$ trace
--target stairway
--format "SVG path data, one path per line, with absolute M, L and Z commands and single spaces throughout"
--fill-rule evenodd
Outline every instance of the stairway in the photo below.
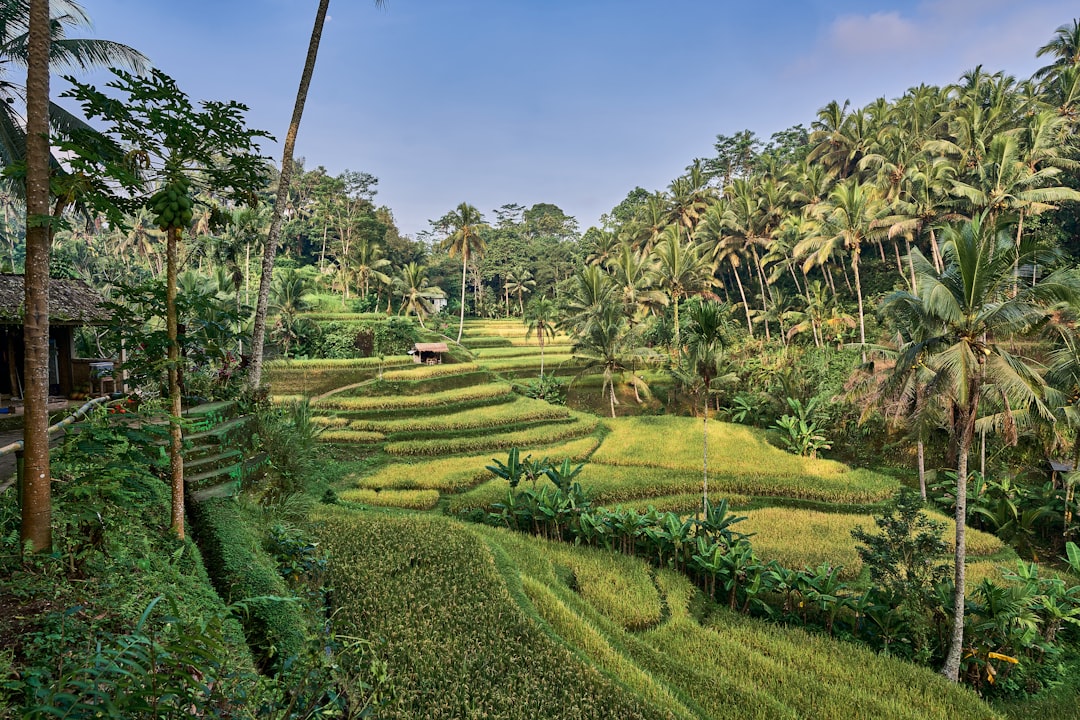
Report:
M 265 452 L 254 452 L 252 445 L 253 417 L 249 415 L 239 415 L 237 404 L 231 400 L 201 404 L 183 412 L 186 423 L 184 458 L 186 490 L 191 500 L 197 503 L 213 497 L 237 496 L 243 486 L 258 478 L 265 469 L 268 457 Z

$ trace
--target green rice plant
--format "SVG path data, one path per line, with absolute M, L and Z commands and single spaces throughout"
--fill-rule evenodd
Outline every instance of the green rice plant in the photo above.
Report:
M 386 436 L 380 432 L 363 431 L 348 429 L 335 429 L 326 431 L 320 434 L 318 438 L 320 442 L 331 443 L 370 444 L 384 441 Z
M 413 364 L 412 356 L 407 355 L 397 356 L 336 359 L 331 359 L 273 360 L 266 363 L 265 368 L 267 372 L 272 373 L 277 371 L 330 369 L 341 368 L 378 368 L 380 365 L 384 367 L 405 367 Z
M 385 449 L 388 454 L 399 456 L 424 456 L 487 452 L 506 450 L 512 447 L 523 447 L 550 444 L 590 434 L 596 430 L 598 421 L 596 417 L 570 411 L 570 422 L 548 424 L 516 431 L 475 436 L 400 441 L 387 443 Z
M 356 480 L 358 487 L 373 489 L 433 489 L 445 493 L 457 493 L 488 481 L 494 476 L 485 467 L 492 463 L 492 454 L 482 454 L 409 462 L 398 462 L 385 465 L 370 475 Z M 587 437 L 540 449 L 533 447 L 522 447 L 522 453 L 547 456 L 560 460 L 568 458 L 575 462 L 583 461 L 600 444 L 596 437 Z
M 538 345 L 523 346 L 497 347 L 476 350 L 475 355 L 482 361 L 505 358 L 518 357 L 534 357 L 539 359 L 540 349 Z M 556 344 L 547 342 L 544 349 L 546 361 L 547 355 L 570 354 L 572 344 Z
M 507 426 L 547 420 L 563 420 L 569 418 L 569 412 L 565 407 L 552 405 L 543 401 L 519 397 L 512 402 L 473 408 L 454 413 L 383 420 L 354 420 L 349 424 L 350 429 L 381 432 L 386 434 L 412 432 L 439 433 L 469 430 L 495 430 Z
M 748 519 L 739 525 L 740 532 L 753 533 L 751 541 L 756 554 L 763 560 L 776 560 L 788 568 L 813 567 L 826 563 L 834 567 L 842 567 L 841 578 L 850 579 L 858 576 L 863 565 L 856 551 L 857 544 L 850 533 L 858 525 L 871 532 L 875 527 L 872 515 L 832 513 L 790 508 L 763 508 L 743 512 Z M 1004 550 L 1004 546 L 996 536 L 968 528 L 968 553 L 973 558 L 989 556 Z M 942 533 L 942 539 L 951 542 L 955 534 L 954 525 L 945 523 L 946 518 L 939 513 L 929 512 L 932 518 L 946 525 Z
M 415 365 L 409 368 L 384 372 L 382 379 L 387 382 L 421 380 L 469 373 L 482 369 L 475 363 L 450 363 L 434 365 Z
M 362 488 L 355 488 L 342 491 L 339 495 L 340 500 L 374 506 L 391 507 L 418 510 L 428 510 L 434 507 L 439 499 L 439 492 L 435 490 L 377 490 Z
M 466 717 L 512 720 L 539 718 L 658 719 L 666 715 L 617 684 L 550 635 L 515 601 L 485 542 L 463 525 L 438 516 L 403 516 L 357 512 L 325 507 L 316 512 L 321 544 L 332 557 L 329 582 L 335 590 L 335 620 L 344 634 L 376 642 L 392 676 L 397 678 L 395 698 L 378 710 L 380 719 L 421 718 L 432 720 Z
M 709 452 L 710 486 L 715 476 L 720 491 L 752 495 L 769 495 L 847 503 L 873 503 L 882 501 L 896 493 L 899 483 L 894 479 L 862 469 L 852 470 L 843 464 L 830 460 L 806 458 L 788 454 L 768 444 L 763 433 L 744 426 L 715 422 L 709 424 Z M 656 468 L 700 474 L 702 466 L 701 423 L 693 419 L 668 416 L 608 419 L 604 422 L 611 430 L 591 460 L 595 463 L 618 467 Z M 670 488 L 675 476 L 667 475 L 657 481 Z M 669 488 L 664 494 L 680 491 Z
M 463 336 L 462 344 L 468 349 L 473 350 L 483 348 L 506 347 L 511 346 L 511 341 L 507 338 L 500 336 L 472 336 L 474 337 Z
M 683 514 L 694 514 L 700 512 L 702 505 L 702 496 L 700 492 L 649 497 L 640 500 L 617 503 L 616 507 L 633 510 L 644 514 L 651 508 L 661 512 L 675 512 Z M 734 494 L 722 494 L 710 492 L 710 501 L 717 502 L 722 498 L 728 500 L 729 506 L 736 507 L 749 505 L 753 499 L 749 496 Z M 606 503 L 597 503 L 601 505 Z
M 538 370 L 540 366 L 540 357 L 537 353 L 535 356 L 531 355 L 519 357 L 511 357 L 495 359 L 481 359 L 480 364 L 487 369 L 496 372 L 536 368 Z M 554 370 L 560 365 L 574 363 L 574 357 L 569 354 L 545 354 L 544 360 L 545 370 Z
M 512 391 L 512 386 L 507 383 L 489 383 L 423 394 L 404 396 L 400 395 L 354 396 L 333 396 L 312 402 L 312 407 L 320 409 L 331 409 L 358 412 L 388 410 L 413 410 L 434 408 L 443 405 L 496 398 L 509 395 Z
M 349 424 L 349 418 L 338 416 L 312 416 L 312 423 L 320 427 L 329 428 L 342 428 Z

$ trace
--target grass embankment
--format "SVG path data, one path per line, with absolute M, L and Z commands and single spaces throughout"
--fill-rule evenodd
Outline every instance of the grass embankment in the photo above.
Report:
M 666 715 L 631 694 L 555 640 L 514 601 L 485 543 L 460 525 L 441 517 L 392 517 L 326 509 L 317 513 L 322 543 L 334 558 L 330 578 L 338 605 L 336 618 L 346 634 L 381 642 L 380 652 L 395 679 L 396 700 L 378 711 L 382 718 L 574 718 L 662 718 Z
M 515 431 L 448 438 L 435 438 L 389 442 L 383 447 L 388 454 L 398 456 L 431 456 L 504 451 L 514 447 L 525 447 L 552 444 L 594 433 L 599 421 L 593 416 L 571 412 L 566 422 L 546 424 Z
M 312 407 L 319 410 L 336 410 L 354 413 L 371 413 L 383 417 L 388 414 L 411 413 L 422 410 L 429 410 L 457 404 L 508 397 L 512 394 L 512 386 L 506 383 L 490 383 L 409 396 L 391 395 L 332 396 L 313 402 Z
M 326 509 L 319 512 L 321 540 L 335 558 L 331 581 L 341 602 L 337 616 L 351 634 L 386 641 L 381 648 L 402 693 L 395 705 L 381 710 L 384 717 L 566 718 L 570 717 L 761 718 L 996 718 L 996 714 L 972 693 L 927 670 L 818 635 L 784 629 L 717 610 L 703 624 L 688 610 L 695 591 L 686 579 L 666 571 L 654 571 L 639 560 L 547 542 L 491 528 L 464 525 L 445 518 Z

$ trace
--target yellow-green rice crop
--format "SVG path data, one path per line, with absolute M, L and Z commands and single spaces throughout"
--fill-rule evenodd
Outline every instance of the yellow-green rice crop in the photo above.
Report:
M 857 544 L 850 533 L 858 524 L 868 531 L 875 531 L 875 525 L 872 515 L 831 513 L 800 509 L 782 508 L 764 508 L 742 512 L 748 519 L 735 527 L 741 532 L 754 533 L 751 542 L 756 554 L 764 560 L 776 560 L 786 567 L 797 568 L 805 566 L 815 567 L 826 562 L 835 567 L 843 566 L 841 575 L 846 578 L 857 577 L 863 565 L 856 551 Z M 968 556 L 975 557 L 992 555 L 1005 548 L 1000 540 L 993 535 L 968 528 Z M 929 514 L 943 524 L 942 537 L 951 547 L 955 532 L 952 521 L 936 513 Z
M 368 431 L 360 431 L 348 429 L 332 429 L 321 433 L 318 437 L 319 440 L 324 442 L 345 443 L 364 444 L 381 442 L 385 439 L 385 435 L 381 433 Z
M 276 360 L 268 361 L 265 367 L 267 371 L 272 374 L 278 371 L 353 368 L 362 368 L 395 367 L 405 366 L 413 363 L 412 357 L 407 355 L 387 356 L 381 359 L 376 357 L 335 359 Z
M 541 360 L 539 354 L 526 356 L 491 359 L 482 358 L 479 362 L 482 366 L 494 372 L 533 368 L 539 369 Z M 545 371 L 549 369 L 554 369 L 562 365 L 568 365 L 574 363 L 574 357 L 569 354 L 546 354 L 544 358 Z
M 481 455 L 462 456 L 412 462 L 397 462 L 386 465 L 369 475 L 358 480 L 357 485 L 362 488 L 379 489 L 432 489 L 447 493 L 459 492 L 490 480 L 493 476 L 486 468 L 495 459 L 506 460 L 495 452 Z M 537 450 L 524 445 L 520 447 L 522 458 L 532 453 L 536 457 L 548 456 L 558 461 L 568 457 L 573 461 L 583 461 L 596 447 L 599 441 L 596 437 L 587 437 Z M 505 488 L 505 481 L 500 481 Z
M 344 501 L 376 506 L 401 508 L 419 510 L 428 510 L 435 506 L 439 498 L 439 493 L 435 490 L 387 490 L 381 491 L 369 489 L 358 488 L 342 491 L 339 496 Z
M 345 417 L 335 416 L 312 416 L 312 423 L 321 427 L 342 428 L 349 424 L 349 419 Z
M 386 381 L 401 381 L 422 380 L 472 372 L 482 369 L 475 363 L 448 363 L 435 365 L 418 365 L 405 369 L 384 372 L 382 379 Z
M 424 456 L 487 452 L 557 443 L 565 440 L 590 434 L 595 431 L 598 421 L 595 417 L 570 411 L 570 422 L 553 423 L 511 432 L 452 438 L 439 438 L 391 442 L 386 444 L 385 449 L 390 455 L 407 456 Z
M 333 409 L 358 412 L 386 410 L 427 409 L 442 405 L 495 398 L 509 395 L 512 391 L 512 386 L 507 383 L 489 383 L 442 391 L 415 395 L 404 395 L 398 394 L 354 397 L 350 396 L 332 396 L 312 403 L 313 407 L 323 409 Z
M 528 346 L 518 346 L 487 348 L 476 349 L 475 355 L 482 360 L 488 360 L 500 358 L 521 357 L 534 357 L 539 361 L 540 353 L 539 345 L 530 345 Z M 548 355 L 563 354 L 570 354 L 571 345 L 563 343 L 558 344 L 547 342 L 544 349 L 545 361 Z
M 836 461 L 800 457 L 786 453 L 768 444 L 763 433 L 740 425 L 712 422 L 709 426 L 709 452 L 710 486 L 715 476 L 718 490 L 750 495 L 770 495 L 848 503 L 871 503 L 885 500 L 896 492 L 900 483 L 890 478 L 864 470 L 853 470 Z M 686 491 L 685 487 L 678 487 L 678 479 L 691 472 L 700 475 L 702 466 L 702 429 L 700 420 L 665 415 L 605 420 L 611 431 L 592 458 L 594 463 L 625 468 L 657 468 L 683 472 L 654 475 L 652 481 L 626 472 L 623 477 L 640 485 L 651 482 L 664 489 L 663 494 Z M 644 496 L 640 494 L 626 499 Z
M 520 397 L 512 402 L 473 408 L 454 413 L 382 420 L 355 420 L 350 423 L 350 429 L 382 432 L 387 434 L 401 432 L 448 432 L 474 429 L 495 430 L 505 426 L 547 420 L 563 420 L 569 417 L 569 412 L 565 407 L 550 404 L 544 401 Z
M 438 516 L 385 516 L 324 508 L 317 513 L 319 539 L 332 558 L 329 581 L 335 589 L 335 619 L 344 634 L 371 640 L 395 681 L 396 697 L 378 710 L 380 719 L 421 718 L 428 720 L 469 717 L 497 720 L 532 720 L 536 718 L 659 719 L 667 716 L 616 683 L 543 631 L 512 596 L 485 542 L 460 524 Z

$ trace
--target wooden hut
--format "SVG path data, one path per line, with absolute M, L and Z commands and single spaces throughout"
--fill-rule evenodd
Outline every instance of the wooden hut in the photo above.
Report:
M 76 379 L 74 348 L 74 329 L 81 326 L 106 324 L 110 318 L 100 294 L 81 280 L 52 278 L 50 282 L 49 293 L 50 394 L 68 396 L 75 391 L 82 378 Z M 24 359 L 23 320 L 25 293 L 23 275 L 0 274 L 0 357 L 7 372 L 0 371 L 0 393 L 15 396 L 22 396 L 22 371 Z M 89 369 L 80 366 L 84 375 Z
M 433 365 L 442 363 L 442 355 L 449 351 L 447 344 L 443 342 L 436 343 L 416 343 L 409 354 L 413 356 L 414 363 L 419 364 L 426 364 Z

